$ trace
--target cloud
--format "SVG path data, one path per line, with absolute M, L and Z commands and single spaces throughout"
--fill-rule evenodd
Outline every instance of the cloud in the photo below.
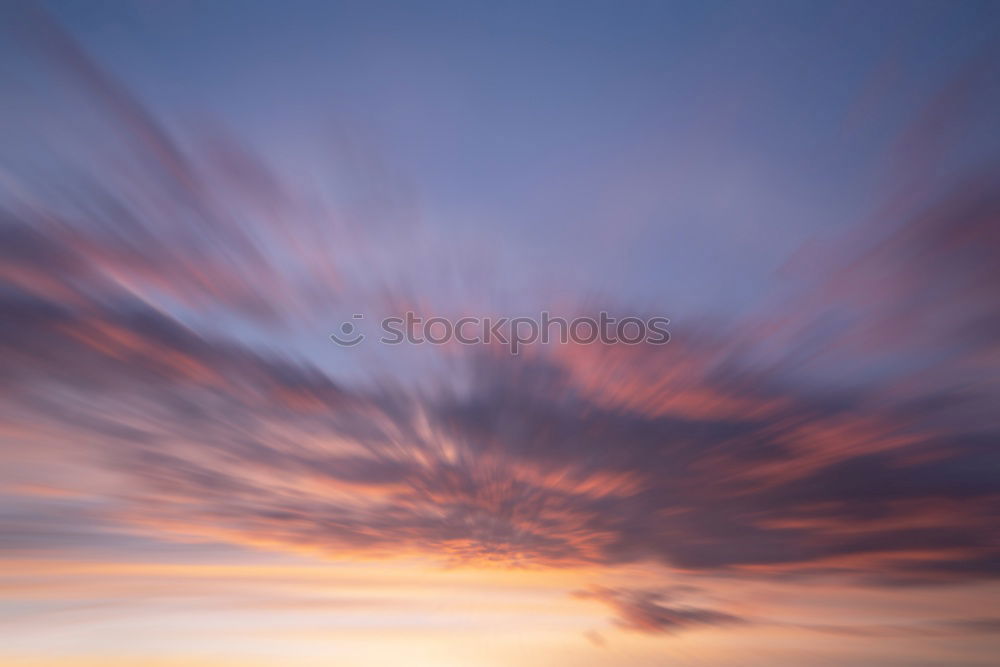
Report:
M 985 167 L 904 210 L 884 226 L 830 248 L 831 260 L 794 282 L 793 293 L 732 323 L 686 320 L 673 326 L 670 345 L 537 347 L 516 358 L 485 346 L 453 350 L 417 372 L 403 362 L 350 383 L 325 365 L 256 345 L 258 325 L 287 324 L 330 300 L 326 231 L 284 177 L 227 134 L 202 143 L 181 139 L 66 37 L 39 19 L 54 45 L 51 55 L 98 106 L 122 125 L 110 134 L 130 169 L 79 171 L 80 154 L 69 154 L 59 179 L 12 173 L 0 220 L 0 370 L 4 427 L 17 436 L 1 452 L 18 485 L 51 485 L 74 465 L 73 485 L 104 500 L 87 509 L 92 521 L 167 539 L 202 539 L 331 556 L 429 555 L 451 562 L 560 567 L 653 561 L 678 570 L 760 578 L 840 575 L 871 586 L 963 582 L 1000 575 L 1000 548 L 993 537 L 1000 513 L 997 399 L 997 169 Z M 590 596 L 618 609 L 626 628 L 664 631 L 740 622 L 724 612 L 675 606 L 655 594 L 609 590 Z M 51 509 L 22 502 L 8 519 L 22 528 Z M 11 531 L 10 548 L 46 548 L 36 531 Z M 370 291 L 349 292 L 363 305 L 380 303 Z M 350 361 L 369 371 L 360 353 Z
M 825 634 L 852 637 L 866 637 L 877 638 L 900 637 L 924 638 L 931 637 L 974 637 L 978 635 L 994 635 L 1000 625 L 1000 619 L 989 617 L 975 618 L 941 619 L 919 622 L 892 624 L 822 625 L 804 625 L 792 626 L 805 630 Z
M 232 341 L 204 337 L 163 313 L 129 297 L 77 305 L 10 288 L 3 299 L 2 374 L 17 424 L 52 429 L 70 441 L 86 442 L 91 466 L 116 470 L 123 484 L 108 511 L 120 521 L 154 531 L 336 554 L 431 553 L 448 560 L 558 565 L 656 560 L 675 568 L 768 576 L 827 571 L 882 583 L 953 581 L 996 575 L 997 551 L 989 537 L 997 502 L 994 450 L 984 434 L 914 430 L 917 417 L 902 418 L 893 403 L 793 391 L 779 372 L 733 371 L 733 350 L 641 349 L 564 350 L 565 356 L 514 358 L 482 350 L 466 357 L 467 388 L 460 392 L 401 394 L 388 386 L 366 391 L 346 388 L 308 364 L 261 354 Z M 687 369 L 681 379 L 646 385 L 653 368 L 668 369 L 675 358 Z M 598 380 L 613 373 L 616 385 Z
M 682 631 L 706 627 L 721 627 L 742 624 L 747 620 L 731 614 L 703 608 L 666 604 L 670 597 L 661 591 L 596 587 L 586 591 L 578 591 L 574 595 L 579 598 L 599 601 L 613 609 L 616 615 L 615 622 L 618 627 L 630 631 L 646 634 L 672 634 Z

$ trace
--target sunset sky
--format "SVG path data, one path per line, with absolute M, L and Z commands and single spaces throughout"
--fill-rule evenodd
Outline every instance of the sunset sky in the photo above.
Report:
M 1000 2 L 616 2 L 71 0 L 34 3 L 4 0 L 0 10 L 0 665 L 15 667 L 674 667 L 957 667 L 996 665 L 1000 642 Z M 562 317 L 669 317 L 669 344 L 539 341 L 514 354 L 502 344 L 381 344 L 383 317 L 539 317 L 543 312 Z M 347 322 L 367 338 L 351 347 L 330 340 Z

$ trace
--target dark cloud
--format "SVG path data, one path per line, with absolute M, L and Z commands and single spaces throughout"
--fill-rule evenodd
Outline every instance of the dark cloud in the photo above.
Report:
M 46 425 L 93 444 L 92 454 L 129 480 L 119 510 L 133 522 L 218 537 L 324 550 L 418 550 L 458 559 L 610 563 L 652 559 L 687 570 L 738 570 L 753 566 L 759 575 L 822 565 L 875 580 L 954 580 L 996 575 L 997 549 L 991 528 L 999 515 L 995 452 L 988 438 L 913 431 L 913 421 L 899 421 L 892 411 L 825 409 L 815 393 L 804 398 L 773 390 L 761 398 L 747 391 L 740 400 L 756 409 L 688 415 L 681 409 L 659 414 L 612 404 L 578 380 L 583 371 L 607 372 L 608 356 L 571 360 L 498 357 L 486 352 L 470 366 L 470 391 L 423 396 L 343 389 L 314 367 L 257 353 L 232 342 L 208 339 L 136 301 L 75 306 L 13 290 L 4 298 L 3 363 L 0 367 L 18 421 Z M 668 366 L 679 348 L 635 353 L 612 371 L 627 381 L 630 363 Z M 713 380 L 674 393 L 714 395 Z M 928 551 L 939 556 L 900 557 Z
M 726 613 L 697 607 L 669 604 L 669 595 L 658 591 L 596 587 L 587 591 L 577 591 L 574 596 L 584 599 L 592 599 L 603 603 L 612 608 L 616 615 L 615 624 L 626 630 L 648 634 L 671 634 L 686 630 L 702 627 L 729 626 L 746 623 L 745 619 Z

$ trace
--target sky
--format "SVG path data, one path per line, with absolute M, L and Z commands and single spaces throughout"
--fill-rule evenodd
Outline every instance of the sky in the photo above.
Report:
M 964 667 L 994 665 L 1000 646 L 1000 24 L 997 2 L 402 2 L 67 0 L 2 3 L 0 34 L 0 663 L 14 667 L 224 666 L 645 667 Z M 502 342 L 382 343 L 381 322 L 408 313 L 427 318 L 668 318 L 669 341 L 531 341 L 515 352 Z

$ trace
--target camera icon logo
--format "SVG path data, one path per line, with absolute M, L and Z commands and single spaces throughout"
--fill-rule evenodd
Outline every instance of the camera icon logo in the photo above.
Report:
M 340 324 L 340 335 L 333 333 L 330 334 L 330 339 L 340 346 L 348 347 L 352 347 L 365 340 L 365 335 L 356 331 L 354 323 L 347 321 Z M 352 320 L 360 320 L 364 318 L 364 314 L 352 314 Z

